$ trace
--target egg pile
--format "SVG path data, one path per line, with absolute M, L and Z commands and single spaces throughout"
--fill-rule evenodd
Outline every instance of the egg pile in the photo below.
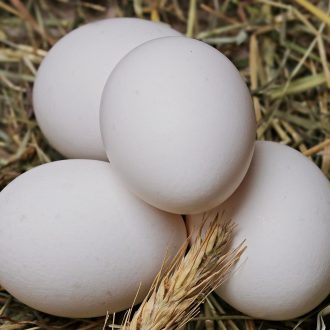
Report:
M 217 212 L 233 218 L 237 225 L 233 247 L 245 239 L 248 249 L 236 267 L 232 277 L 216 291 L 224 300 L 242 312 L 255 317 L 274 320 L 288 319 L 302 315 L 317 306 L 330 293 L 330 183 L 315 164 L 292 148 L 273 142 L 255 141 L 256 122 L 249 91 L 234 65 L 216 49 L 202 42 L 185 37 L 165 24 L 130 18 L 116 18 L 87 24 L 69 33 L 50 50 L 39 68 L 33 91 L 34 110 L 40 128 L 51 145 L 68 159 L 41 165 L 19 176 L 0 193 L 0 284 L 14 296 L 26 304 L 43 312 L 66 317 L 95 317 L 130 308 L 138 291 L 136 303 L 141 302 L 166 257 L 173 258 L 187 237 L 187 231 L 194 237 L 206 214 L 211 219 Z M 186 214 L 186 224 L 181 217 Z

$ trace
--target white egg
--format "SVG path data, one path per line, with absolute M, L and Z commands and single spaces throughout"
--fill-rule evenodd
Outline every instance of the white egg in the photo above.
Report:
M 225 218 L 232 218 L 237 225 L 237 231 L 233 243 L 234 247 L 246 238 L 247 249 L 234 273 L 224 285 L 217 289 L 217 293 L 226 301 L 238 310 L 257 318 L 276 320 L 283 320 L 297 317 L 312 310 L 330 293 L 330 183 L 314 163 L 292 148 L 274 142 L 257 142 L 250 169 L 237 191 L 221 206 L 209 214 L 210 218 L 217 212 L 224 213 Z M 188 219 L 190 229 L 198 227 L 201 223 L 202 215 L 194 215 Z
M 0 208 L 1 212 L 0 225 L 0 284 L 22 302 L 38 310 L 55 315 L 69 317 L 91 317 L 105 315 L 107 311 L 112 312 L 123 310 L 131 306 L 141 282 L 140 293 L 136 302 L 141 302 L 149 289 L 154 277 L 162 265 L 165 255 L 173 257 L 186 238 L 186 230 L 181 217 L 160 211 L 150 206 L 129 193 L 117 180 L 108 163 L 94 160 L 64 160 L 37 167 L 18 177 L 0 193 Z
M 200 41 L 182 37 L 168 37 L 147 42 L 131 51 L 117 66 L 110 76 L 103 91 L 100 116 L 102 136 L 108 157 L 116 170 L 129 189 L 151 205 L 173 213 L 197 213 L 213 208 L 230 196 L 238 186 L 247 171 L 254 148 L 255 130 L 255 117 L 248 89 L 234 65 L 216 49 Z
M 133 18 L 117 18 L 103 20 L 85 25 L 71 32 L 57 42 L 44 59 L 38 71 L 33 92 L 33 101 L 36 117 L 41 129 L 51 145 L 66 157 L 71 158 L 81 158 L 106 160 L 106 155 L 103 148 L 99 125 L 99 109 L 102 91 L 107 78 L 120 59 L 126 55 L 132 49 L 146 41 L 165 36 L 177 36 L 181 34 L 164 24 Z

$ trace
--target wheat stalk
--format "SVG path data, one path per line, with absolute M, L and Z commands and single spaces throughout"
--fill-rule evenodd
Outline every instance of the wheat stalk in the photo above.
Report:
M 218 221 L 218 216 L 217 214 L 208 228 L 205 235 L 202 235 L 202 228 L 200 229 L 199 234 L 192 244 L 188 251 L 189 239 L 180 250 L 170 265 L 166 270 L 162 269 L 157 276 L 149 293 L 129 323 L 131 311 L 129 311 L 122 326 L 122 330 L 165 330 L 180 329 L 192 318 L 198 314 L 200 304 L 205 300 L 208 295 L 226 279 L 244 251 L 245 247 L 243 242 L 235 249 L 229 251 L 229 246 L 232 240 L 234 226 L 232 221 Z

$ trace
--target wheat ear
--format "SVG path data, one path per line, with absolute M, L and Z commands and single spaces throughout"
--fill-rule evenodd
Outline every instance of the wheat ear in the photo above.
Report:
M 218 214 L 212 221 L 204 236 L 201 228 L 199 234 L 186 253 L 190 241 L 186 242 L 165 272 L 161 272 L 157 275 L 152 287 L 148 295 L 144 300 L 130 322 L 126 321 L 121 328 L 124 330 L 166 330 L 181 329 L 191 318 L 198 314 L 199 306 L 212 291 L 227 279 L 233 267 L 237 262 L 245 249 L 244 242 L 234 249 L 229 249 L 233 234 L 234 224 L 230 221 L 218 221 Z

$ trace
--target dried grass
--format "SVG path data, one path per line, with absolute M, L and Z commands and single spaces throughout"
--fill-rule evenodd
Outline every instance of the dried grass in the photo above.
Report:
M 278 141 L 292 146 L 305 153 L 320 167 L 326 176 L 330 179 L 330 117 L 329 64 L 330 50 L 329 1 L 303 0 L 297 1 L 253 0 L 246 1 L 228 0 L 98 0 L 94 1 L 44 0 L 20 0 L 0 1 L 0 190 L 19 174 L 37 165 L 61 158 L 46 142 L 35 122 L 31 100 L 32 84 L 39 64 L 53 42 L 79 25 L 99 18 L 119 16 L 134 16 L 167 22 L 182 32 L 211 44 L 219 49 L 234 62 L 251 89 L 258 119 L 257 139 Z M 282 322 L 269 322 L 251 319 L 242 315 L 211 294 L 201 307 L 201 313 L 186 325 L 186 329 L 284 329 L 315 329 L 318 321 L 317 314 L 330 303 L 329 299 L 310 314 L 297 320 Z M 40 313 L 21 304 L 0 289 L 0 329 L 102 329 L 104 319 L 72 320 L 53 317 Z M 324 316 L 325 324 L 328 316 Z

